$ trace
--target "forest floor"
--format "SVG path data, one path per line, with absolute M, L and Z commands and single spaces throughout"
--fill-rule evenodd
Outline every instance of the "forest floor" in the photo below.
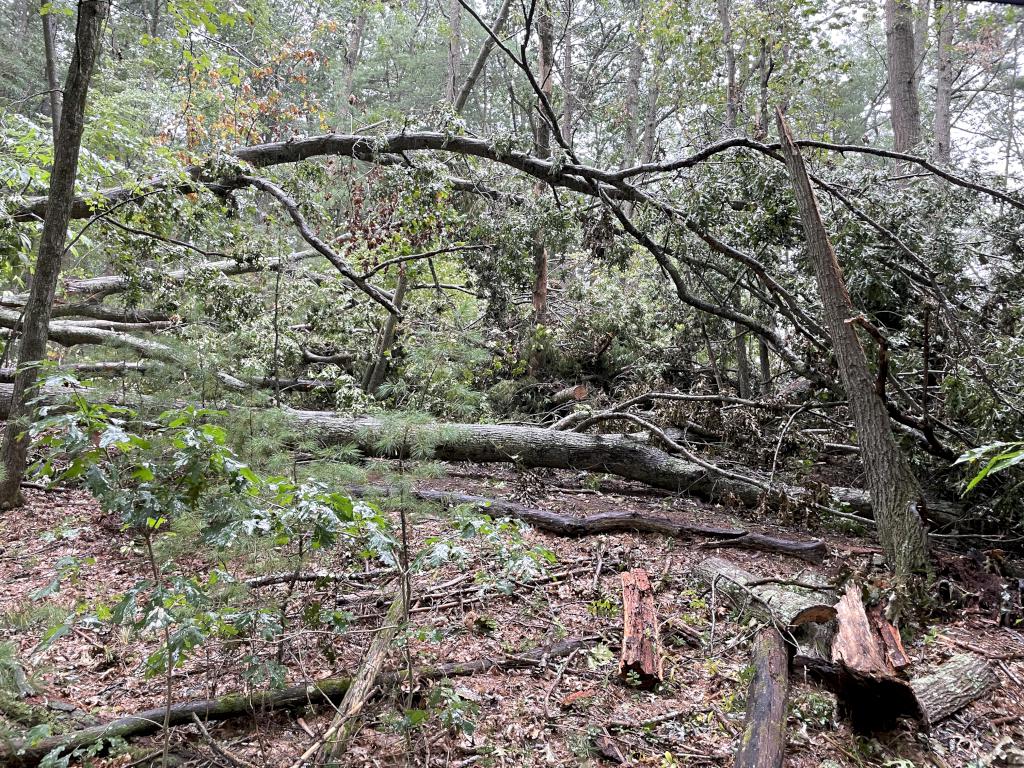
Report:
M 473 728 L 444 728 L 435 713 L 422 728 L 401 727 L 402 705 L 424 706 L 429 685 L 411 691 L 383 690 L 366 711 L 363 728 L 349 749 L 346 765 L 530 766 L 610 764 L 595 743 L 635 765 L 731 765 L 743 724 L 752 625 L 742 623 L 696 579 L 694 564 L 715 553 L 763 576 L 837 579 L 851 570 L 865 570 L 874 550 L 870 541 L 819 528 L 813 532 L 829 544 L 829 556 L 820 567 L 776 555 L 710 547 L 708 542 L 629 533 L 565 539 L 528 529 L 510 554 L 508 547 L 487 536 L 460 539 L 451 515 L 437 507 L 411 512 L 410 551 L 420 551 L 441 536 L 465 548 L 464 560 L 414 575 L 409 654 L 393 653 L 394 665 L 423 665 L 514 655 L 566 638 L 606 635 L 607 641 L 540 667 L 452 679 L 445 722 L 467 719 Z M 32 653 L 46 629 L 72 611 L 111 603 L 149 569 L 143 549 L 84 492 L 27 491 L 27 507 L 0 517 L 0 642 L 12 642 L 39 691 L 24 701 L 51 715 L 57 730 L 163 705 L 166 681 L 143 674 L 143 661 L 159 644 L 159 636 L 138 636 L 118 628 L 78 626 L 43 651 Z M 793 680 L 789 705 L 787 766 L 978 766 L 1002 764 L 1001 747 L 1024 740 L 1024 634 L 1001 626 L 990 611 L 962 606 L 904 641 L 917 675 L 962 650 L 965 643 L 990 652 L 1001 686 L 925 734 L 909 723 L 889 733 L 858 737 L 838 715 L 833 695 L 807 681 Z M 243 660 L 282 658 L 289 683 L 354 671 L 398 583 L 384 584 L 377 566 L 376 581 L 354 574 L 350 583 L 298 583 L 288 600 L 286 640 L 208 641 L 173 676 L 174 700 L 202 699 L 245 688 Z M 549 473 L 527 482 L 514 470 L 459 466 L 449 475 L 419 485 L 498 498 L 513 496 L 534 506 L 585 516 L 610 509 L 627 509 L 799 538 L 807 536 L 806 527 L 760 524 L 751 515 L 618 482 L 582 488 L 575 473 Z M 190 766 L 289 766 L 327 728 L 334 712 L 265 713 L 208 727 L 218 749 L 194 725 L 174 729 L 170 751 Z M 621 630 L 621 570 L 640 567 L 650 573 L 665 642 L 665 683 L 652 692 L 631 687 L 617 675 L 617 635 Z M 182 573 L 205 573 L 216 563 L 183 534 L 164 543 Z M 326 611 L 341 601 L 352 615 L 351 626 L 340 634 L 297 626 L 312 605 Z M 239 580 L 274 569 L 256 552 L 223 565 Z M 530 563 L 515 558 L 535 546 L 555 555 L 539 580 L 514 569 Z M 159 736 L 132 743 L 132 753 L 101 760 L 108 767 L 144 764 L 142 749 L 159 747 Z M 252 589 L 247 600 L 280 606 L 287 584 Z M 308 570 L 352 571 L 356 564 L 326 555 L 314 558 Z M 64 572 L 59 591 L 32 598 Z M 681 623 L 700 634 L 677 632 Z

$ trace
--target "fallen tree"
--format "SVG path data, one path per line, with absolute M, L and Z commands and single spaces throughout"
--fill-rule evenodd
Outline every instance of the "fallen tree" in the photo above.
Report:
M 227 720 L 259 713 L 333 704 L 342 700 L 350 688 L 353 678 L 342 676 L 306 682 L 277 690 L 227 694 L 214 699 L 176 703 L 169 708 L 169 722 L 171 727 L 191 724 L 196 717 L 205 722 Z M 0 764 L 9 768 L 29 768 L 37 765 L 51 752 L 69 753 L 105 740 L 126 740 L 154 734 L 161 731 L 168 708 L 158 707 L 117 718 L 111 722 L 41 739 L 18 739 L 0 743 Z M 568 639 L 521 654 L 498 659 L 486 658 L 465 662 L 457 662 L 415 670 L 416 681 L 426 681 L 479 674 L 493 670 L 524 669 L 544 665 L 548 659 L 565 657 L 577 650 L 591 646 L 602 639 L 597 636 Z M 407 678 L 402 672 L 381 676 L 381 682 L 394 685 Z
M 779 630 L 773 627 L 766 627 L 760 631 L 755 641 L 751 662 L 754 672 L 749 685 L 746 707 L 746 721 L 735 763 L 735 768 L 782 768 L 786 743 L 787 700 L 789 686 L 788 671 L 789 664 L 787 649 Z
M 495 516 L 503 516 L 518 519 L 546 532 L 564 536 L 580 536 L 628 532 L 654 533 L 676 538 L 698 536 L 715 540 L 708 546 L 743 548 L 796 557 L 814 563 L 820 563 L 828 552 L 824 541 L 816 539 L 801 541 L 779 538 L 751 532 L 741 529 L 707 526 L 656 515 L 647 515 L 628 510 L 601 512 L 582 517 L 526 506 L 509 501 L 459 493 L 422 488 L 415 488 L 407 492 L 419 500 L 439 503 L 447 506 L 474 505 Z M 353 486 L 348 489 L 355 496 L 384 497 L 396 495 L 398 490 L 374 486 Z

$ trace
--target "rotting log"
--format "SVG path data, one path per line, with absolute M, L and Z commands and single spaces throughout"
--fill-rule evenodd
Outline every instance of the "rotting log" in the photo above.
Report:
M 421 488 L 415 488 L 407 492 L 416 499 L 443 504 L 447 506 L 474 505 L 493 516 L 519 519 L 540 530 L 557 535 L 574 537 L 625 532 L 655 533 L 675 538 L 698 536 L 716 540 L 714 545 L 749 549 L 796 557 L 812 563 L 820 563 L 827 553 L 827 546 L 820 540 L 800 541 L 773 537 L 744 530 L 701 525 L 657 515 L 648 515 L 626 510 L 602 512 L 582 517 L 527 506 L 509 501 L 453 492 Z M 377 486 L 350 486 L 347 491 L 356 496 L 386 498 L 398 494 L 397 489 Z
M 894 676 L 895 668 L 888 662 L 885 648 L 880 635 L 876 633 L 868 617 L 863 604 L 859 585 L 852 581 L 847 586 L 843 596 L 836 605 L 836 630 L 832 645 L 832 661 L 845 667 L 852 672 L 867 677 L 889 678 Z
M 622 677 L 631 683 L 635 680 L 642 688 L 654 688 L 663 678 L 663 660 L 659 630 L 659 623 L 655 608 L 653 591 L 647 572 L 640 568 L 622 573 L 621 577 L 623 594 L 622 600 L 623 628 L 622 647 L 618 671 Z
M 232 693 L 213 699 L 177 703 L 170 707 L 169 723 L 172 727 L 191 724 L 195 715 L 205 722 L 227 720 L 265 712 L 297 709 L 309 706 L 321 706 L 341 701 L 352 683 L 349 675 L 306 682 L 281 689 L 244 694 Z M 167 711 L 163 706 L 124 716 L 107 723 L 37 740 L 21 739 L 0 741 L 0 764 L 6 768 L 28 768 L 38 765 L 46 755 L 55 750 L 66 753 L 106 740 L 138 738 L 160 732 Z M 502 658 L 486 658 L 417 669 L 414 676 L 418 682 L 479 674 L 494 670 L 526 669 L 543 665 L 550 659 L 566 657 L 578 649 L 591 647 L 601 640 L 600 635 L 568 639 L 521 654 Z M 394 685 L 408 679 L 403 673 L 390 673 L 379 678 L 382 685 Z
M 910 684 L 920 710 L 922 727 L 929 729 L 937 723 L 958 711 L 998 686 L 999 681 L 989 662 L 982 657 L 972 654 L 959 654 L 939 666 L 930 674 L 912 680 Z
M 789 683 L 789 663 L 788 652 L 781 634 L 774 626 L 763 628 L 758 634 L 754 644 L 751 662 L 754 670 L 748 689 L 745 726 L 735 761 L 735 768 L 782 768 L 786 743 L 787 702 Z
M 811 623 L 826 623 L 832 621 L 837 615 L 828 591 L 824 586 L 821 591 L 802 591 L 774 583 L 763 583 L 759 577 L 722 558 L 710 557 L 699 563 L 694 571 L 719 593 L 723 594 L 738 608 L 785 631 L 797 627 Z

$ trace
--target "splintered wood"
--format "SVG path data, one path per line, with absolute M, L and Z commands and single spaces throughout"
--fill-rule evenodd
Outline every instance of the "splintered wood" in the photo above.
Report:
M 648 575 L 644 569 L 636 569 L 622 573 L 623 603 L 623 637 L 619 673 L 625 679 L 645 688 L 654 688 L 663 678 L 663 659 L 653 592 Z

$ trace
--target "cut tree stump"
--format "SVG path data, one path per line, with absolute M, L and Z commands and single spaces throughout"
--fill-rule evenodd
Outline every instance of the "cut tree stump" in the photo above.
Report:
M 755 640 L 751 662 L 754 670 L 748 689 L 745 727 L 735 761 L 735 768 L 781 768 L 785 753 L 789 664 L 788 653 L 782 636 L 777 628 L 772 626 L 761 629 Z
M 716 592 L 723 594 L 740 610 L 784 630 L 812 623 L 827 623 L 835 618 L 836 612 L 826 588 L 818 592 L 806 592 L 773 583 L 760 583 L 759 577 L 722 558 L 709 557 L 696 566 L 696 573 L 713 586 Z
M 451 507 L 468 504 L 480 507 L 483 512 L 495 517 L 505 516 L 521 520 L 540 530 L 562 536 L 583 536 L 622 532 L 654 533 L 676 538 L 697 536 L 716 540 L 715 546 L 729 546 L 791 556 L 813 563 L 821 563 L 827 552 L 826 544 L 820 540 L 800 541 L 773 537 L 744 530 L 701 525 L 655 515 L 647 515 L 631 511 L 617 511 L 601 512 L 583 517 L 525 506 L 514 502 L 453 492 L 420 488 L 407 491 L 415 498 Z M 355 496 L 387 498 L 398 494 L 398 489 L 376 486 L 351 486 L 347 491 Z
M 640 688 L 654 688 L 663 678 L 663 662 L 659 631 L 659 624 L 655 609 L 653 591 L 647 572 L 641 568 L 622 573 L 623 603 L 623 637 L 619 673 L 628 682 L 638 681 Z
M 921 723 L 927 729 L 966 706 L 999 685 L 998 679 L 988 660 L 973 654 L 960 654 L 941 665 L 931 674 L 912 680 L 910 684 L 921 713 Z

